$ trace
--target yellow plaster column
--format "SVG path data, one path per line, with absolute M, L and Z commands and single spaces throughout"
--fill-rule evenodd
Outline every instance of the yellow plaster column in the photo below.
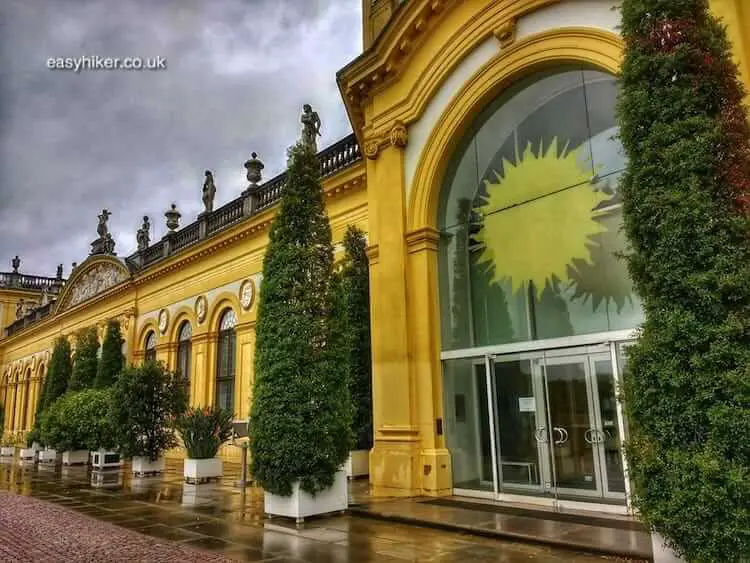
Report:
M 249 415 L 250 402 L 252 399 L 252 387 L 254 379 L 254 358 L 255 336 L 255 321 L 248 321 L 237 325 L 236 329 L 237 341 L 237 361 L 236 365 L 234 399 L 235 403 L 235 419 L 240 420 L 246 420 Z
M 170 352 L 171 346 L 169 342 L 162 342 L 156 345 L 156 362 L 163 362 L 166 367 L 169 368 Z
M 433 228 L 423 228 L 407 234 L 408 281 L 409 297 L 407 304 L 407 313 L 410 335 L 412 378 L 414 383 L 418 429 L 421 441 L 421 494 L 437 496 L 452 494 L 452 476 L 450 452 L 446 448 L 442 427 L 444 418 L 442 408 L 442 378 L 439 351 L 440 326 L 438 295 L 438 255 L 439 233 Z
M 134 308 L 125 312 L 121 320 L 122 336 L 126 343 L 125 366 L 128 366 L 137 362 L 136 355 L 136 350 L 138 347 L 136 341 L 136 311 Z
M 409 366 L 409 329 L 405 313 L 407 306 L 405 228 L 405 202 L 403 148 L 406 143 L 406 129 L 398 123 L 387 137 L 366 142 L 368 191 L 370 282 L 373 373 L 373 406 L 374 444 L 370 458 L 370 480 L 374 494 L 408 496 L 420 493 L 420 437 L 414 414 L 416 406 Z
M 22 418 L 23 414 L 23 408 L 25 396 L 25 381 L 19 381 L 16 386 L 15 400 L 14 427 L 16 432 L 19 432 L 23 430 L 23 423 Z
M 193 384 L 191 387 L 192 403 L 193 406 L 207 406 L 213 404 L 213 388 L 212 381 L 214 373 L 214 350 L 216 346 L 217 338 L 216 334 L 203 333 L 192 337 Z
M 27 413 L 27 428 L 32 429 L 35 420 L 36 408 L 40 391 L 42 378 L 37 376 L 31 378 L 31 390 L 29 403 Z
M 750 4 L 745 0 L 710 0 L 710 5 L 713 12 L 722 19 L 727 28 L 727 32 L 733 47 L 735 61 L 739 64 L 740 75 L 746 87 L 750 93 Z

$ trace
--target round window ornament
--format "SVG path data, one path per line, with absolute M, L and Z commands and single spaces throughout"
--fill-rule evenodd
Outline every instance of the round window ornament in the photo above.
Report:
M 163 309 L 159 312 L 158 321 L 158 325 L 160 333 L 164 335 L 167 330 L 169 321 L 169 314 L 167 309 Z
M 245 310 L 249 310 L 254 302 L 255 294 L 255 285 L 252 279 L 247 279 L 242 282 L 240 289 L 239 295 L 241 307 Z
M 205 321 L 207 310 L 207 300 L 205 296 L 199 296 L 196 300 L 195 305 L 196 320 L 200 323 Z

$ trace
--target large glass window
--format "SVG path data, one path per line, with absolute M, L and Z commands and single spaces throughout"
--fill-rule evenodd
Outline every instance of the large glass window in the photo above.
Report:
M 216 380 L 216 405 L 221 408 L 233 411 L 234 387 L 236 356 L 236 316 L 233 310 L 227 309 L 223 314 L 220 321 L 218 345 Z
M 188 321 L 184 321 L 180 328 L 178 336 L 177 363 L 177 369 L 184 382 L 188 398 L 190 397 L 191 367 L 191 347 L 192 329 L 191 325 Z
M 144 358 L 145 362 L 156 361 L 156 335 L 154 331 L 150 331 L 146 337 L 144 347 L 145 351 Z
M 627 247 L 621 227 L 621 200 L 617 183 L 625 165 L 615 117 L 617 86 L 614 76 L 585 68 L 567 67 L 553 73 L 540 73 L 521 81 L 493 102 L 477 119 L 450 164 L 440 199 L 440 282 L 443 349 L 453 349 L 568 336 L 634 327 L 642 320 L 641 308 L 620 255 Z

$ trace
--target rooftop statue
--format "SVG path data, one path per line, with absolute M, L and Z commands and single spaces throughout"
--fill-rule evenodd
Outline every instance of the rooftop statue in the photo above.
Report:
M 143 251 L 147 249 L 150 243 L 150 224 L 148 216 L 144 216 L 142 226 L 138 230 L 136 234 L 138 251 Z
M 98 217 L 99 222 L 97 228 L 97 232 L 100 238 L 105 238 L 109 232 L 107 226 L 107 222 L 111 214 L 107 209 L 103 209 L 101 214 Z
M 301 117 L 301 123 L 303 124 L 302 139 L 302 143 L 310 148 L 317 153 L 317 137 L 321 135 L 320 129 L 321 127 L 321 121 L 317 112 L 313 111 L 311 106 L 308 104 L 303 105 L 303 114 Z
M 205 170 L 205 179 L 202 191 L 202 199 L 205 207 L 204 212 L 209 213 L 213 211 L 213 207 L 216 189 L 212 172 L 209 170 Z
M 114 253 L 115 242 L 108 230 L 107 222 L 111 214 L 107 209 L 103 209 L 101 214 L 98 217 L 97 233 L 100 237 L 91 243 L 92 248 L 91 253 L 92 255 L 99 254 L 106 254 L 113 255 Z

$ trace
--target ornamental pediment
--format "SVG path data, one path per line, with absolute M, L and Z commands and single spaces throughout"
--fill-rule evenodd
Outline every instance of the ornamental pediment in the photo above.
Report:
M 73 275 L 66 285 L 59 300 L 58 312 L 68 309 L 91 299 L 128 280 L 130 276 L 126 267 L 120 263 L 116 258 L 95 262 L 89 266 L 81 265 L 80 270 Z

